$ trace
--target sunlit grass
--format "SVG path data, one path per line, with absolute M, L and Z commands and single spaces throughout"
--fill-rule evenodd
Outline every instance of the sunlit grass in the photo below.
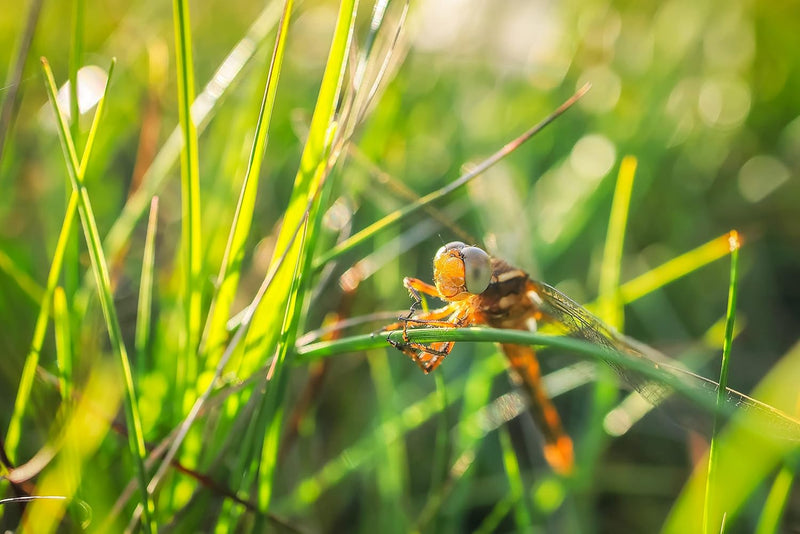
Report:
M 33 52 L 27 51 L 23 27 L 1 95 L 0 182 L 9 199 L 0 203 L 0 293 L 6 354 L 0 377 L 10 393 L 2 444 L 0 526 L 13 531 L 21 520 L 28 531 L 302 531 L 364 530 L 438 532 L 528 530 L 605 531 L 609 521 L 634 521 L 630 502 L 658 502 L 657 512 L 641 512 L 648 531 L 699 529 L 706 486 L 733 525 L 740 516 L 766 533 L 780 531 L 796 468 L 796 442 L 751 433 L 778 421 L 790 435 L 795 423 L 770 409 L 796 414 L 796 349 L 769 373 L 775 384 L 755 396 L 768 404 L 760 414 L 738 414 L 714 435 L 717 475 L 709 475 L 702 460 L 685 457 L 683 434 L 659 434 L 645 421 L 611 435 L 606 422 L 617 409 L 617 384 L 593 366 L 611 362 L 666 386 L 701 414 L 729 413 L 712 394 L 637 358 L 579 340 L 535 332 L 487 329 L 414 330 L 415 341 L 458 340 L 457 349 L 431 378 L 386 343 L 386 312 L 410 306 L 402 288 L 403 275 L 429 279 L 430 254 L 455 236 L 486 246 L 521 250 L 519 266 L 592 302 L 586 306 L 616 328 L 637 328 L 629 303 L 657 308 L 652 333 L 666 332 L 677 315 L 691 340 L 719 319 L 726 284 L 716 284 L 732 233 L 708 240 L 740 222 L 696 200 L 726 195 L 739 162 L 711 161 L 709 154 L 735 153 L 736 125 L 723 124 L 726 138 L 697 143 L 697 129 L 714 130 L 707 106 L 682 79 L 682 62 L 671 63 L 654 47 L 656 77 L 623 63 L 632 59 L 595 35 L 627 35 L 632 19 L 622 6 L 616 34 L 589 10 L 567 45 L 551 42 L 548 63 L 537 63 L 548 48 L 539 44 L 512 54 L 510 21 L 487 46 L 479 29 L 465 42 L 447 44 L 447 26 L 460 17 L 408 2 L 279 2 L 233 10 L 175 0 L 172 10 L 146 4 L 104 14 L 78 0 L 63 7 L 45 4 Z M 522 398 L 506 381 L 506 361 L 493 343 L 506 341 L 536 346 L 545 368 L 560 368 L 544 377 L 580 453 L 575 477 L 555 476 L 545 465 Z M 565 232 L 537 259 L 532 221 L 560 218 L 553 193 L 537 186 L 551 169 L 585 194 Z M 618 511 L 602 509 L 613 472 L 666 473 L 679 480 L 696 471 L 684 491 L 665 487 L 657 498 L 633 484 Z M 92 113 L 77 105 L 93 89 L 77 84 L 79 70 L 124 51 Z M 50 60 L 45 90 L 38 72 L 19 75 L 40 53 Z M 704 98 L 725 85 L 693 73 Z M 758 247 L 742 250 L 742 279 L 745 284 Z M 494 227 L 486 213 L 507 211 L 512 227 Z M 585 93 L 593 81 L 592 99 L 562 113 Z M 655 434 L 663 441 L 643 456 L 637 443 L 653 444 Z M 686 200 L 686 210 L 668 202 L 669 191 Z M 673 353 L 674 338 L 649 338 Z M 657 91 L 630 72 L 664 83 Z M 71 88 L 56 102 L 57 85 L 68 81 Z M 729 353 L 734 332 L 730 319 L 724 342 Z M 701 173 L 711 168 L 723 169 L 715 181 Z M 594 394 L 577 389 L 597 378 Z M 708 39 L 707 61 L 714 61 L 714 39 Z M 309 341 L 322 323 L 328 335 Z M 521 196 L 506 204 L 499 193 Z M 476 11 L 481 25 L 493 18 Z M 590 165 L 605 160 L 602 174 Z M 740 469 L 742 453 L 753 462 Z

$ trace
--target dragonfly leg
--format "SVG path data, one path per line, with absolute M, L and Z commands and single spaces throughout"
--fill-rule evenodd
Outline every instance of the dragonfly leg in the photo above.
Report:
M 403 318 L 395 325 L 391 325 L 386 328 L 399 327 L 402 323 L 403 331 L 403 342 L 396 342 L 386 338 L 389 343 L 409 356 L 426 374 L 436 369 L 444 359 L 451 351 L 454 345 L 453 341 L 428 344 L 410 341 L 408 335 L 409 326 L 414 327 L 456 328 L 462 326 L 465 320 L 463 311 L 451 304 L 442 308 L 415 317 Z
M 426 375 L 436 369 L 450 352 L 455 342 L 445 342 L 429 345 L 413 342 L 404 343 L 388 340 L 390 344 L 410 357 L 420 368 Z
M 414 311 L 413 306 L 411 311 L 407 316 L 399 317 L 397 322 L 391 324 L 384 327 L 383 330 L 394 330 L 402 328 L 404 332 L 404 338 L 407 340 L 406 332 L 408 324 L 415 326 L 450 327 L 455 326 L 447 320 L 442 320 L 452 315 L 454 311 L 452 304 L 447 306 L 421 314 L 415 317 L 413 315 Z
M 415 299 L 420 300 L 420 293 L 439 298 L 441 298 L 440 294 L 435 286 L 418 279 L 409 277 L 404 277 L 403 284 L 409 291 Z

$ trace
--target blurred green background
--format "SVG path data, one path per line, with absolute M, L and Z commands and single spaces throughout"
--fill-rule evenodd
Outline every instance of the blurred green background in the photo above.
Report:
M 585 82 L 593 89 L 577 106 L 508 158 L 435 208 L 488 250 L 584 303 L 595 298 L 615 179 L 623 155 L 639 158 L 622 263 L 623 282 L 734 228 L 744 234 L 738 317 L 743 328 L 734 345 L 730 384 L 747 392 L 797 340 L 800 329 L 800 60 L 800 2 L 782 2 L 583 2 L 434 0 L 413 3 L 395 52 L 396 72 L 353 141 L 360 153 L 339 165 L 326 230 L 330 243 L 338 233 L 359 230 L 409 201 L 373 174 L 365 159 L 421 196 L 457 178 L 465 164 L 480 161 L 549 113 Z M 39 304 L 35 287 L 43 287 L 64 212 L 66 174 L 37 58 L 46 55 L 60 84 L 67 80 L 72 3 L 44 2 L 20 84 L 0 87 L 0 101 L 17 91 L 19 103 L 6 132 L 0 168 L 0 390 L 0 428 L 6 429 Z M 82 63 L 106 69 L 112 56 L 118 61 L 87 182 L 102 236 L 111 228 L 130 193 L 141 186 L 142 174 L 177 122 L 172 11 L 168 2 L 87 2 Z M 249 302 L 262 278 L 289 194 L 319 85 L 336 15 L 336 3 L 303 1 L 291 27 L 237 308 Z M 661 524 L 691 466 L 681 433 L 647 419 L 639 431 L 611 443 L 581 504 L 547 522 L 553 529 L 647 532 Z M 370 428 L 379 409 L 395 410 L 434 391 L 434 383 L 399 353 L 382 354 L 398 392 L 378 407 L 373 400 L 379 385 L 361 353 L 334 358 L 316 394 L 315 422 L 301 428 L 302 444 L 280 477 L 285 492 L 295 487 L 300 472 L 314 472 Z M 204 263 L 213 275 L 219 264 L 241 181 L 275 32 L 254 43 L 256 55 L 218 106 L 200 140 Z M 431 258 L 441 244 L 461 237 L 421 212 L 337 260 L 309 306 L 304 329 L 313 329 L 341 303 L 336 278 L 359 260 L 370 258 L 375 273 L 359 286 L 348 316 L 408 307 L 403 275 L 431 280 Z M 722 259 L 627 307 L 625 332 L 672 355 L 694 345 L 725 312 L 729 263 Z M 243 0 L 211 1 L 192 4 L 193 45 L 198 93 L 265 6 Z M 319 507 L 301 514 L 312 530 L 364 530 L 386 504 L 369 495 L 374 483 L 366 468 L 322 496 Z M 441 518 L 422 529 L 436 531 L 473 529 L 488 512 L 502 468 L 497 441 L 479 448 L 473 489 L 444 504 Z M 166 300 L 172 297 L 180 226 L 180 192 L 177 166 L 161 192 L 156 291 Z M 116 298 L 123 329 L 132 342 L 145 222 L 141 222 L 116 267 Z M 6 1 L 0 21 L 1 74 L 8 81 L 29 6 Z M 22 451 L 29 457 L 47 434 L 54 392 L 37 382 Z M 432 473 L 414 469 L 427 463 L 437 424 L 430 423 L 407 436 L 409 488 L 424 488 Z M 493 347 L 459 347 L 441 369 L 444 382 L 465 374 L 474 354 L 491 354 Z M 511 424 L 525 469 L 544 469 L 530 428 Z M 568 429 L 581 429 L 586 392 L 558 401 Z M 105 332 L 95 304 L 88 319 L 96 324 L 76 346 L 105 346 Z M 403 494 L 397 506 L 415 518 L 425 502 L 425 490 Z M 159 439 L 170 426 L 153 415 L 146 424 L 147 439 Z M 290 381 L 289 399 L 298 397 L 304 386 L 305 368 Z M 45 345 L 41 366 L 55 369 L 52 335 Z M 356 33 L 364 36 L 372 5 L 363 3 Z M 795 496 L 786 525 L 800 525 L 800 504 Z M 142 395 L 146 398 L 169 378 L 152 376 Z M 510 388 L 502 374 L 494 383 L 495 397 Z M 547 371 L 563 366 L 558 357 L 544 357 Z M 719 366 L 710 363 L 701 373 L 713 377 Z M 81 275 L 89 262 L 81 244 Z M 22 275 L 30 278 L 30 288 L 19 286 Z M 413 518 L 392 528 L 411 528 Z M 82 117 L 85 135 L 91 112 Z

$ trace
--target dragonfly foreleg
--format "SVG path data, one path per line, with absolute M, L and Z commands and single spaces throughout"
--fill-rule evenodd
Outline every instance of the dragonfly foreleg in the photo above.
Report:
M 399 322 L 386 328 L 397 328 L 402 324 L 403 336 L 403 342 L 397 342 L 387 338 L 388 342 L 406 354 L 426 373 L 433 371 L 452 350 L 454 342 L 438 342 L 427 344 L 410 341 L 408 334 L 409 327 L 417 327 L 457 328 L 463 325 L 465 319 L 463 311 L 451 304 L 442 308 L 425 313 L 415 317 L 408 317 L 400 318 Z
M 410 357 L 420 368 L 426 374 L 436 369 L 452 349 L 454 342 L 444 342 L 428 345 L 416 342 L 397 342 L 387 338 L 387 340 L 390 344 Z

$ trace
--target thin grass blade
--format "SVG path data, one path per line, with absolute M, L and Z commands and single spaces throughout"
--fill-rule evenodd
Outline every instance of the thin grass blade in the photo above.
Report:
M 62 398 L 69 402 L 72 397 L 73 359 L 70 329 L 69 311 L 68 311 L 65 292 L 62 288 L 57 287 L 54 294 L 53 305 L 53 312 L 56 346 L 56 358 L 58 370 L 58 375 L 59 387 Z
M 344 1 L 340 5 L 327 62 L 321 86 L 290 202 L 284 218 L 284 225 L 278 239 L 277 250 L 289 245 L 291 236 L 288 232 L 294 225 L 288 223 L 308 217 L 302 239 L 291 247 L 297 250 L 289 255 L 289 265 L 295 263 L 295 274 L 284 268 L 285 275 L 291 275 L 288 294 L 273 301 L 267 297 L 268 307 L 262 302 L 261 310 L 265 310 L 265 321 L 260 323 L 257 310 L 252 326 L 260 328 L 273 323 L 276 318 L 275 311 L 284 309 L 283 305 L 273 306 L 278 303 L 286 302 L 277 355 L 269 374 L 272 378 L 261 414 L 269 417 L 261 452 L 259 467 L 261 478 L 258 490 L 259 508 L 266 512 L 272 499 L 274 475 L 285 407 L 283 400 L 289 372 L 287 366 L 294 357 L 294 348 L 305 294 L 309 286 L 311 255 L 319 226 L 321 190 L 330 171 L 329 157 L 335 134 L 334 111 L 343 85 L 347 55 L 351 45 L 357 7 L 357 1 Z M 281 272 L 279 268 L 273 287 L 279 292 L 287 283 L 279 279 Z
M 7 453 L 13 458 L 19 441 L 21 420 L 29 399 L 34 377 L 47 328 L 53 294 L 59 279 L 72 235 L 73 222 L 79 206 L 79 193 L 73 189 L 68 200 L 64 218 L 57 242 L 46 285 L 37 317 L 30 349 L 25 362 L 6 439 Z M 94 144 L 96 134 L 103 112 L 114 63 L 108 73 L 107 83 L 103 97 L 99 101 L 87 138 L 86 145 L 80 162 L 76 164 L 76 174 L 82 182 Z
M 622 285 L 619 290 L 622 302 L 626 304 L 634 301 L 706 265 L 729 254 L 730 250 L 729 242 L 731 235 L 727 233 L 673 259 Z
M 738 514 L 749 498 L 774 471 L 779 462 L 790 462 L 797 449 L 797 442 L 778 439 L 753 427 L 752 414 L 743 413 L 736 417 L 717 435 L 715 490 L 715 504 L 713 510 L 722 511 L 727 515 L 726 523 L 735 522 Z M 766 403 L 796 416 L 798 395 L 796 377 L 800 375 L 800 344 L 796 344 L 768 373 L 755 390 L 753 394 Z M 708 473 L 708 461 L 700 461 L 691 478 L 687 483 L 664 524 L 663 533 L 701 532 L 704 527 L 703 514 Z
M 504 146 L 492 155 L 449 184 L 423 197 L 416 202 L 407 205 L 391 213 L 338 244 L 315 260 L 314 269 L 317 270 L 333 259 L 359 245 L 384 229 L 396 223 L 426 206 L 446 196 L 475 178 L 514 151 L 525 142 L 551 123 L 568 109 L 588 91 L 590 87 L 587 83 L 552 113 L 538 124 Z
M 759 534 L 773 534 L 779 532 L 780 526 L 780 521 L 786 508 L 795 476 L 794 472 L 788 465 L 784 465 L 774 480 L 754 533 Z
M 88 194 L 83 184 L 83 176 L 66 122 L 56 99 L 56 85 L 48 62 L 43 58 L 42 63 L 47 83 L 46 87 L 57 119 L 59 139 L 64 150 L 68 173 L 73 189 L 78 195 L 78 209 L 86 240 L 103 312 L 112 348 L 118 356 L 124 379 L 126 397 L 125 407 L 130 451 L 133 457 L 143 503 L 145 503 L 144 524 L 148 532 L 154 532 L 158 529 L 153 517 L 154 511 L 153 501 L 147 496 L 144 460 L 146 453 L 133 379 L 128 358 L 114 304 L 108 267 L 102 248 L 99 235 Z M 107 91 L 114 68 L 113 60 L 108 74 Z M 101 101 L 107 97 L 105 93 Z
M 201 309 L 202 282 L 201 227 L 198 140 L 196 124 L 192 111 L 192 104 L 195 99 L 195 84 L 193 66 L 190 15 L 187 0 L 173 0 L 173 12 L 175 39 L 179 120 L 183 141 L 180 159 L 181 177 L 181 213 L 182 217 L 181 248 L 183 279 L 183 310 L 184 314 L 183 351 L 179 358 L 176 389 L 179 397 L 192 389 L 197 373 L 197 350 L 202 326 Z M 184 404 L 191 399 L 184 398 Z
M 268 139 L 268 133 L 282 66 L 286 42 L 294 1 L 287 1 L 278 28 L 275 45 L 265 83 L 264 95 L 257 119 L 255 136 L 224 256 L 218 279 L 218 288 L 209 312 L 203 344 L 208 359 L 207 366 L 216 365 L 221 347 L 228 336 L 226 327 L 234 297 L 237 289 L 246 240 L 249 235 L 259 182 L 259 174 Z
M 198 133 L 203 132 L 221 103 L 241 76 L 245 67 L 256 53 L 260 44 L 276 24 L 280 15 L 280 4 L 271 1 L 258 16 L 246 34 L 230 51 L 192 104 L 192 114 Z M 160 191 L 182 150 L 183 138 L 179 124 L 170 134 L 142 178 L 142 185 L 126 202 L 104 240 L 104 248 L 109 258 L 116 258 L 126 246 L 137 223 L 149 206 L 152 197 Z
M 520 532 L 530 529 L 532 525 L 532 519 L 524 498 L 524 484 L 521 477 L 520 469 L 507 427 L 502 427 L 499 433 L 500 442 L 502 453 L 502 458 L 507 480 L 509 485 L 509 497 L 513 503 L 513 512 L 517 531 Z
M 714 426 L 708 456 L 708 468 L 706 482 L 703 525 L 705 534 L 721 530 L 724 523 L 723 515 L 727 511 L 716 507 L 716 495 L 722 488 L 716 488 L 718 464 L 719 433 L 721 422 L 718 414 L 725 400 L 725 390 L 727 386 L 728 373 L 734 330 L 738 282 L 738 261 L 740 245 L 737 232 L 731 231 L 729 244 L 731 252 L 730 280 L 727 306 L 725 335 L 723 347 L 717 401 L 717 414 L 714 419 Z
M 145 376 L 147 368 L 147 348 L 150 342 L 153 286 L 154 280 L 155 256 L 155 240 L 158 222 L 158 209 L 159 203 L 157 195 L 152 200 L 145 241 L 142 263 L 142 268 L 138 300 L 136 324 L 136 331 L 134 344 L 136 353 L 137 369 L 137 377 L 139 382 Z
M 636 157 L 626 156 L 621 163 L 615 190 L 600 272 L 599 296 L 598 301 L 599 317 L 619 331 L 623 331 L 624 314 L 619 296 L 620 276 L 625 234 L 637 162 Z

